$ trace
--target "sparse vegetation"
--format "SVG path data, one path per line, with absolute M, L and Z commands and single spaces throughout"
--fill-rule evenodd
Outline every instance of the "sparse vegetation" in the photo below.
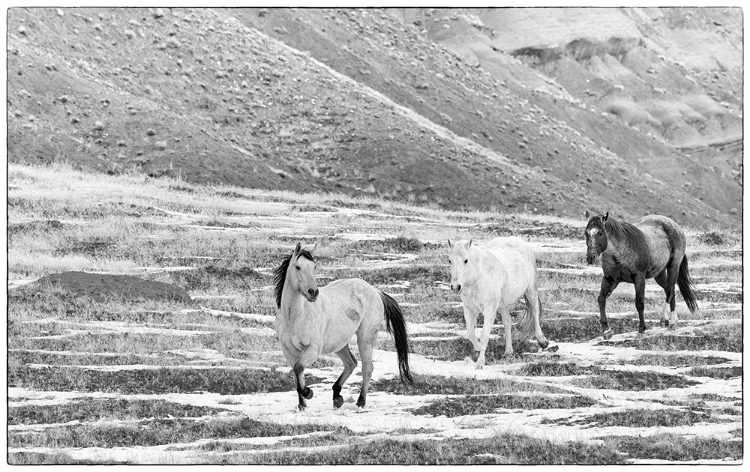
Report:
M 527 395 L 494 394 L 483 396 L 467 396 L 460 398 L 448 398 L 436 401 L 411 411 L 416 415 L 428 415 L 435 416 L 444 415 L 450 418 L 467 415 L 479 415 L 511 410 L 525 410 L 563 408 L 568 409 L 592 406 L 597 402 L 581 395 L 557 395 L 553 396 Z
M 509 231 L 551 222 L 526 213 L 509 218 L 490 213 L 457 213 L 408 206 L 372 199 L 320 194 L 312 204 L 309 195 L 202 186 L 180 181 L 124 175 L 94 177 L 59 165 L 51 168 L 10 165 L 11 186 L 24 181 L 25 189 L 11 187 L 8 309 L 9 461 L 15 464 L 138 463 L 138 458 L 112 461 L 86 460 L 86 447 L 166 447 L 169 454 L 200 453 L 207 463 L 419 463 L 454 464 L 527 463 L 615 463 L 658 456 L 669 443 L 660 440 L 657 447 L 610 437 L 599 447 L 508 434 L 486 439 L 445 439 L 457 423 L 487 429 L 502 424 L 502 418 L 576 411 L 568 427 L 597 431 L 602 427 L 647 428 L 662 425 L 694 425 L 703 421 L 741 426 L 740 392 L 713 393 L 692 388 L 707 379 L 735 379 L 743 370 L 734 360 L 742 347 L 741 324 L 728 321 L 741 315 L 741 309 L 714 309 L 710 319 L 681 317 L 681 323 L 696 326 L 691 331 L 653 332 L 619 341 L 602 341 L 595 303 L 600 275 L 571 275 L 563 271 L 584 269 L 579 242 L 528 235 L 539 247 L 543 307 L 542 328 L 554 346 L 542 351 L 522 340 L 513 340 L 517 355 L 505 358 L 500 318 L 496 320 L 484 370 L 474 370 L 475 351 L 466 339 L 461 300 L 443 285 L 449 278 L 443 241 L 450 237 L 488 238 L 483 224 L 503 224 Z M 309 404 L 313 414 L 291 414 L 296 402 L 295 382 L 273 332 L 276 309 L 271 290 L 272 270 L 297 241 L 315 241 L 320 286 L 341 277 L 360 277 L 378 285 L 401 303 L 409 325 L 412 358 L 429 371 L 412 368 L 416 385 L 406 386 L 389 374 L 380 377 L 388 362 L 377 359 L 366 414 L 352 414 L 361 381 L 359 365 L 342 392 L 346 400 L 342 413 L 331 410 L 330 387 L 344 367 L 335 354 L 317 359 L 305 377 L 316 393 Z M 101 290 L 99 298 L 52 284 L 24 283 L 55 272 L 71 270 L 126 272 L 146 283 L 161 282 L 185 289 L 197 304 L 129 296 Z M 697 257 L 703 284 L 740 280 L 741 271 L 719 269 L 742 253 L 726 255 L 721 246 Z M 635 392 L 662 409 L 608 410 L 608 400 L 599 401 L 599 389 Z M 676 435 L 673 457 L 740 457 L 733 444 L 710 452 L 706 441 L 688 452 L 689 440 Z M 590 343 L 615 354 L 588 356 L 567 348 L 565 343 Z M 615 332 L 635 332 L 637 316 L 611 318 Z M 610 298 L 612 312 L 634 312 L 630 295 Z M 377 343 L 378 356 L 390 356 L 392 338 L 383 333 Z M 636 357 L 616 355 L 620 346 L 650 350 Z M 715 289 L 716 307 L 735 298 Z M 516 324 L 523 312 L 521 301 L 510 310 Z M 268 443 L 241 440 L 261 436 L 280 438 Z M 404 441 L 383 440 L 394 433 L 413 436 Z M 382 413 L 399 421 L 379 426 Z M 358 433 L 335 425 L 349 422 L 358 427 Z M 559 225 L 574 227 L 579 223 L 560 218 Z M 586 409 L 595 405 L 600 413 L 585 415 Z M 658 308 L 661 298 L 647 302 Z M 65 451 L 76 447 L 75 459 Z M 544 431 L 559 427 L 551 421 Z
M 737 459 L 743 457 L 743 441 L 729 441 L 710 438 L 691 438 L 687 439 L 675 434 L 659 434 L 645 437 L 619 436 L 605 438 L 605 443 L 608 447 L 630 456 L 648 460 L 655 459 L 673 461 L 689 461 L 713 459 Z
M 366 464 L 443 465 L 468 464 L 474 465 L 487 464 L 617 464 L 624 463 L 624 457 L 613 449 L 587 445 L 575 442 L 562 444 L 532 438 L 522 435 L 502 434 L 490 439 L 461 439 L 453 441 L 410 441 L 384 440 L 355 445 L 329 452 L 286 454 L 275 453 L 249 458 L 238 457 L 237 459 L 260 464 Z

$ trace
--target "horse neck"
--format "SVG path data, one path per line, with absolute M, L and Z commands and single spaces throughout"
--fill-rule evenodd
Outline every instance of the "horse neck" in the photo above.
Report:
M 627 240 L 627 236 L 625 234 L 619 235 L 614 231 L 605 224 L 605 230 L 607 238 L 607 249 L 606 251 L 614 254 L 618 254 L 625 250 L 628 244 Z M 616 225 L 620 226 L 621 228 L 625 225 L 630 225 L 624 222 L 616 221 Z
M 293 318 L 298 313 L 302 312 L 304 305 L 304 298 L 298 290 L 293 289 L 287 276 L 284 283 L 284 287 L 281 298 L 280 311 L 281 316 L 285 318 Z
M 472 263 L 476 265 L 476 270 L 478 273 L 477 281 L 482 278 L 485 274 L 489 273 L 488 262 L 488 255 L 491 253 L 486 249 L 479 246 L 472 248 L 473 257 L 472 258 Z

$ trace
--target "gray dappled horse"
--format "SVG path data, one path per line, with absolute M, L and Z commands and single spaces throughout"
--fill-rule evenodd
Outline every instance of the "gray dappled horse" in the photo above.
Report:
M 275 295 L 278 311 L 276 318 L 276 329 L 284 356 L 293 369 L 296 381 L 300 411 L 306 408 L 305 400 L 313 397 L 313 391 L 305 385 L 304 370 L 323 354 L 336 353 L 344 363 L 344 370 L 333 386 L 333 404 L 336 409 L 345 403 L 339 391 L 358 364 L 349 347 L 350 339 L 356 334 L 362 368 L 363 380 L 357 406 L 364 407 L 373 369 L 372 354 L 384 316 L 387 330 L 394 335 L 401 382 L 413 383 L 408 362 L 408 342 L 405 322 L 400 307 L 394 299 L 362 280 L 357 278 L 336 280 L 319 289 L 315 277 L 315 261 L 312 253 L 316 245 L 303 248 L 299 242 L 293 251 L 274 272 Z
M 590 216 L 588 211 L 584 214 L 589 219 L 585 231 L 587 250 L 586 260 L 591 265 L 600 254 L 603 274 L 598 302 L 600 311 L 600 319 L 605 339 L 609 339 L 612 335 L 605 312 L 606 300 L 621 282 L 633 283 L 635 287 L 635 303 L 639 318 L 639 333 L 645 332 L 644 307 L 645 283 L 646 279 L 653 278 L 664 289 L 666 297 L 662 310 L 660 323 L 662 327 L 669 327 L 670 321 L 667 317 L 667 307 L 670 308 L 672 328 L 676 327 L 677 319 L 675 308 L 675 282 L 679 287 L 680 291 L 691 313 L 697 312 L 698 308 L 694 291 L 688 270 L 688 262 L 685 254 L 686 246 L 686 237 L 681 228 L 671 219 L 658 215 L 646 215 L 634 224 L 619 221 L 607 215 Z

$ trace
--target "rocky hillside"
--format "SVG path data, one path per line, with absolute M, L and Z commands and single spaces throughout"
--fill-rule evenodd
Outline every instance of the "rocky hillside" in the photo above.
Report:
M 631 218 L 656 211 L 693 226 L 737 226 L 741 225 L 742 18 L 740 9 L 502 9 L 480 10 L 388 9 L 384 10 L 256 9 L 13 9 L 8 14 L 8 102 L 9 160 L 17 162 L 63 161 L 111 173 L 136 171 L 178 177 L 193 182 L 373 195 L 454 209 L 484 209 L 577 215 L 586 209 L 605 210 Z

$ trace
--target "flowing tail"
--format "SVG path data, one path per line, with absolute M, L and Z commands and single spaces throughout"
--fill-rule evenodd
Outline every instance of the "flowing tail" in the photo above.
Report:
M 684 256 L 679 269 L 679 272 L 677 281 L 679 289 L 691 313 L 696 313 L 698 310 L 696 295 L 693 289 L 693 283 L 690 277 L 688 269 L 688 263 L 687 256 Z
M 531 313 L 531 305 L 530 300 L 525 295 L 524 298 L 526 305 L 526 309 L 521 319 L 518 324 L 521 329 L 521 339 L 526 340 L 533 336 L 534 332 L 534 323 L 533 317 Z M 539 302 L 540 312 L 541 317 L 541 302 Z
M 535 331 L 534 318 L 532 314 L 532 310 L 531 303 L 528 297 L 524 296 L 526 304 L 526 310 L 522 318 L 519 322 L 523 340 L 527 340 L 534 336 L 535 336 Z M 537 298 L 539 310 L 539 320 L 541 324 L 542 314 L 543 316 L 543 309 L 540 296 L 538 294 Z M 540 339 L 536 340 L 543 349 L 548 346 L 548 341 L 545 336 Z
M 410 371 L 408 360 L 409 349 L 408 348 L 408 341 L 406 327 L 402 311 L 397 302 L 387 294 L 380 292 L 381 298 L 384 305 L 384 313 L 386 321 L 387 332 L 393 335 L 397 352 L 398 361 L 400 376 L 402 383 L 414 384 Z

